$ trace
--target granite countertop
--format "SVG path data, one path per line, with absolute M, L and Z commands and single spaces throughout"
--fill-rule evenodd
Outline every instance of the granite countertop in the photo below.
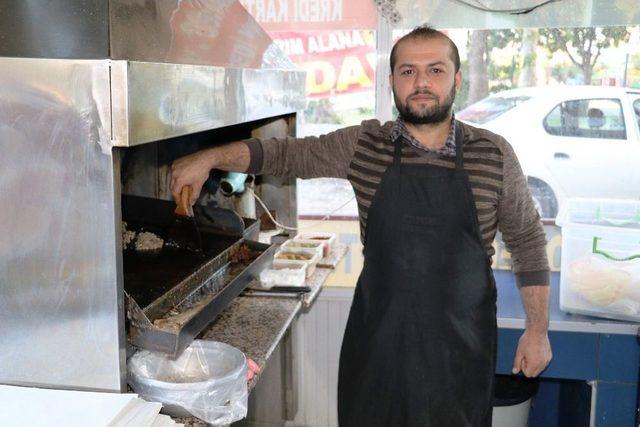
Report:
M 302 302 L 297 299 L 258 297 L 247 297 L 241 296 L 234 299 L 212 324 L 200 334 L 199 339 L 224 342 L 239 349 L 256 362 L 263 371 L 267 361 L 302 307 Z M 207 426 L 208 424 L 194 417 L 185 417 L 173 419 L 177 422 L 189 427 L 198 427 Z M 259 373 L 248 384 L 248 389 L 253 390 L 259 378 Z
M 346 244 L 340 243 L 336 243 L 335 247 L 327 257 L 321 259 L 316 270 L 316 273 L 310 277 L 307 283 L 312 290 L 302 296 L 303 310 L 308 311 L 320 292 L 323 285 L 326 281 L 328 277 L 334 270 L 337 265 L 347 253 L 348 247 Z
M 280 293 L 249 290 L 233 300 L 211 325 L 200 334 L 199 339 L 225 342 L 239 349 L 258 364 L 261 370 L 265 367 L 267 361 L 298 314 L 302 311 L 308 311 L 320 292 L 322 286 L 337 264 L 347 252 L 347 246 L 343 244 L 337 244 L 335 249 L 326 257 L 321 260 L 316 270 L 307 280 L 306 284 L 312 289 L 308 293 Z M 186 418 L 174 418 L 175 422 L 182 423 L 188 427 L 201 427 L 209 425 L 193 416 Z M 253 389 L 259 379 L 259 373 L 248 384 L 249 391 Z
M 254 360 L 262 369 L 301 308 L 301 301 L 292 299 L 277 299 L 261 297 L 245 297 L 241 296 L 236 298 L 221 314 L 211 326 L 204 331 L 199 338 L 204 340 L 219 341 L 229 344 L 243 351 L 246 356 Z M 249 390 L 253 389 L 260 375 L 256 375 L 249 383 Z

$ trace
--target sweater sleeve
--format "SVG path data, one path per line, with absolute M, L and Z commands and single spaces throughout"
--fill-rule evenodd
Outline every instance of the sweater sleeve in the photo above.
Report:
M 501 232 L 507 249 L 511 252 L 513 269 L 518 287 L 534 285 L 549 285 L 549 265 L 546 250 L 546 236 L 529 190 L 526 178 L 511 146 L 505 142 L 503 146 L 503 187 L 501 196 L 498 203 L 498 226 Z
M 360 126 L 353 126 L 344 128 L 319 136 L 310 136 L 302 138 L 285 137 L 287 138 L 249 139 L 244 141 L 250 149 L 250 164 L 248 172 L 259 174 L 268 174 L 276 176 L 294 176 L 300 178 L 308 178 L 327 177 L 346 178 L 359 136 Z

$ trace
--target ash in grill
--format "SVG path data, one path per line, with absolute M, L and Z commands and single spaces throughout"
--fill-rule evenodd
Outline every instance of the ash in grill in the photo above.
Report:
M 163 248 L 164 243 L 164 239 L 154 233 L 146 231 L 141 231 L 129 230 L 127 223 L 123 221 L 122 224 L 122 236 L 123 246 L 124 250 L 133 248 L 137 251 L 157 251 Z
M 235 279 L 255 261 L 263 253 L 252 249 L 246 244 L 242 244 L 229 257 L 230 262 L 226 264 L 192 293 L 181 302 L 168 311 L 165 315 L 160 318 L 153 321 L 153 325 L 159 328 L 166 329 L 179 329 L 195 315 L 208 303 L 214 298 L 231 282 Z

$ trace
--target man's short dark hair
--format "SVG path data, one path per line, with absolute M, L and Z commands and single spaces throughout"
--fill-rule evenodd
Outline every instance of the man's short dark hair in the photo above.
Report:
M 390 60 L 391 74 L 393 72 L 396 61 L 396 47 L 402 42 L 408 40 L 421 39 L 425 40 L 434 39 L 440 39 L 448 41 L 450 48 L 450 58 L 454 64 L 456 74 L 460 68 L 460 59 L 458 49 L 454 42 L 445 34 L 427 25 L 423 25 L 415 28 L 413 30 L 397 40 L 391 51 Z

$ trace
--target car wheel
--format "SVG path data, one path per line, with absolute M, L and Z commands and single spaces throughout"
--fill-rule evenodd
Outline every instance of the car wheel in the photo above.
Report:
M 557 200 L 553 191 L 547 184 L 542 181 L 535 179 L 529 179 L 529 188 L 537 211 L 542 219 L 555 219 L 558 209 Z

